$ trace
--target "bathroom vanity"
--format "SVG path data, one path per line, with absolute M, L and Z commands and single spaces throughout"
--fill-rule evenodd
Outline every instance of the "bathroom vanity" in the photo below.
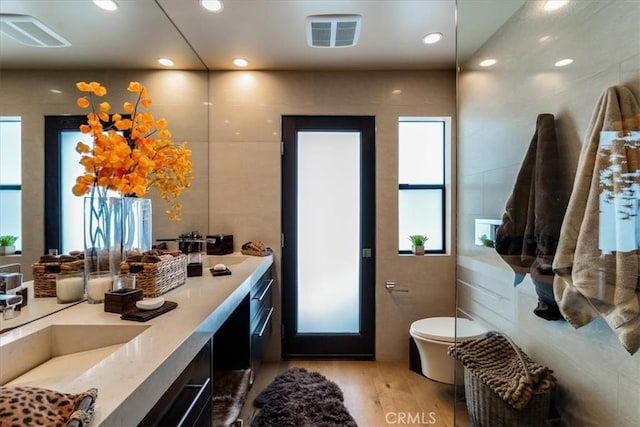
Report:
M 119 314 L 104 312 L 103 305 L 82 303 L 6 332 L 0 336 L 0 384 L 36 386 L 71 393 L 81 392 L 93 387 L 99 389 L 92 425 L 118 425 L 159 424 L 184 417 L 201 425 L 209 425 L 213 373 L 218 369 L 259 368 L 264 345 L 271 331 L 271 297 L 273 256 L 259 257 L 232 255 L 205 257 L 205 275 L 188 278 L 185 284 L 163 295 L 166 300 L 178 303 L 177 308 L 143 323 L 121 320 Z M 226 263 L 232 275 L 213 277 L 207 268 L 219 262 Z

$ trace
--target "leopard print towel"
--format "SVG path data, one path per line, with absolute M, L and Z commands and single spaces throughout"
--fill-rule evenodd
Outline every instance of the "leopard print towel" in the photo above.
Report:
M 0 387 L 0 425 L 10 427 L 39 426 L 64 427 L 74 420 L 79 421 L 81 427 L 89 424 L 93 415 L 94 404 L 97 397 L 97 389 L 93 388 L 78 394 L 67 394 L 41 388 L 29 387 Z M 85 397 L 91 397 L 91 403 L 87 409 L 77 408 Z

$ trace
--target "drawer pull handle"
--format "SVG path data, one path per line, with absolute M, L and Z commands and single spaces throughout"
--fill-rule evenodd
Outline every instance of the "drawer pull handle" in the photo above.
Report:
M 259 299 L 257 300 L 262 301 L 266 295 L 270 290 L 273 283 L 273 279 L 271 279 L 264 288 L 262 292 L 259 297 L 255 298 L 255 299 Z
M 253 335 L 257 335 L 258 337 L 262 337 L 269 323 L 273 313 L 274 309 L 272 306 L 269 310 L 265 320 L 263 323 L 263 324 L 260 329 L 260 332 Z
M 210 378 L 207 378 L 203 385 L 190 384 L 186 384 L 184 388 L 200 388 L 200 389 L 194 398 L 178 423 L 178 427 L 183 426 L 187 418 L 191 413 L 198 401 L 202 395 L 206 390 L 210 382 Z

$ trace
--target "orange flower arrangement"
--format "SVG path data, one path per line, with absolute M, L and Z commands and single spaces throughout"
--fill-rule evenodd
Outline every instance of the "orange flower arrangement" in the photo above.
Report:
M 180 219 L 181 208 L 180 197 L 181 192 L 190 186 L 192 175 L 191 150 L 186 148 L 186 141 L 176 145 L 172 142 L 166 119 L 162 118 L 156 120 L 152 114 L 144 110 L 151 106 L 152 100 L 148 96 L 148 89 L 138 82 L 131 81 L 127 90 L 137 95 L 135 102 L 124 102 L 123 109 L 129 118 L 117 113 L 110 114 L 111 105 L 107 102 L 101 102 L 96 108 L 93 97 L 103 97 L 107 92 L 106 88 L 97 82 L 79 82 L 75 85 L 79 91 L 89 93 L 77 99 L 77 105 L 82 108 L 90 108 L 91 112 L 87 114 L 87 123 L 80 126 L 80 132 L 93 136 L 93 147 L 79 141 L 75 150 L 82 155 L 80 162 L 85 168 L 85 173 L 77 178 L 72 190 L 77 197 L 97 191 L 105 195 L 107 189 L 117 191 L 123 196 L 143 197 L 151 187 L 157 188 L 162 199 L 169 203 L 170 209 L 166 212 L 172 220 Z

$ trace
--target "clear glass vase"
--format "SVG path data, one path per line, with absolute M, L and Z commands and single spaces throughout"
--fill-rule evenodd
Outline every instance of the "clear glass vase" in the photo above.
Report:
M 111 248 L 111 260 L 112 266 L 111 270 L 114 274 L 118 274 L 120 263 L 127 257 L 127 253 L 131 251 L 136 251 L 143 252 L 151 249 L 152 245 L 152 207 L 151 200 L 146 198 L 126 197 L 110 199 L 111 207 L 114 217 L 114 223 L 113 238 Z
M 110 271 L 110 255 L 111 237 L 113 230 L 113 220 L 112 209 L 109 198 L 105 197 L 88 196 L 84 198 L 84 251 L 85 263 L 84 268 L 86 277 L 92 272 L 105 271 Z

